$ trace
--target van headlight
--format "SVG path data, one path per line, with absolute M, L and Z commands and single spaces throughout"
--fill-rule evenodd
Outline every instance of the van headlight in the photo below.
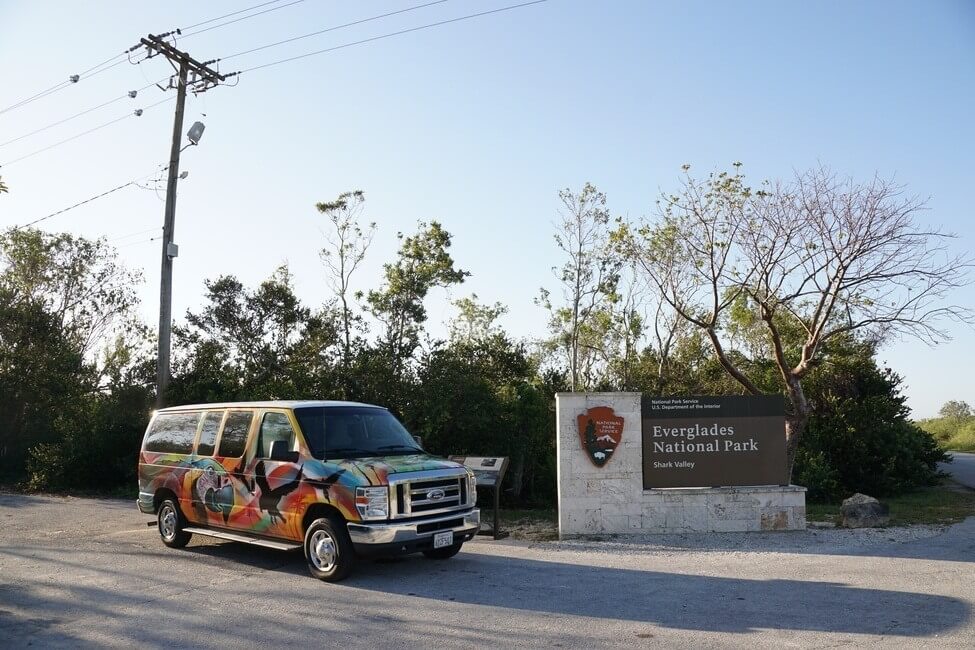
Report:
M 357 510 L 362 520 L 388 519 L 389 513 L 389 494 L 388 487 L 357 487 L 355 501 Z
M 476 475 L 472 472 L 468 472 L 468 477 L 469 487 L 468 491 L 469 497 L 469 501 L 470 505 L 475 505 L 477 500 L 476 481 Z

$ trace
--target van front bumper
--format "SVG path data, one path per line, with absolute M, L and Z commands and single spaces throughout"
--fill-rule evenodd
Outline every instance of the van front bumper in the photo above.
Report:
M 432 549 L 434 534 L 453 530 L 455 543 L 466 541 L 474 537 L 480 528 L 480 510 L 476 509 L 466 511 L 441 515 L 432 518 L 390 523 L 367 523 L 351 522 L 347 524 L 348 533 L 358 554 L 412 553 Z
M 155 514 L 155 510 L 153 494 L 140 491 L 137 502 L 140 512 L 147 514 Z

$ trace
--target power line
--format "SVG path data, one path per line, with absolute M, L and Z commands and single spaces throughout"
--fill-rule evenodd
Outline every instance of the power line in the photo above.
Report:
M 110 243 L 123 240 L 138 235 L 143 235 L 152 232 L 160 231 L 162 228 L 158 226 L 155 227 L 133 232 L 108 239 L 106 241 Z
M 158 170 L 154 170 L 148 174 L 143 175 L 129 181 L 99 194 L 95 195 L 77 203 L 61 209 L 42 217 L 21 225 L 12 227 L 11 232 L 30 227 L 36 224 L 47 220 L 104 197 L 130 186 L 137 185 L 139 180 L 160 173 L 169 167 L 165 166 Z
M 281 45 L 341 29 L 369 22 L 388 17 L 417 10 L 431 6 L 448 2 L 449 0 L 437 0 L 386 13 L 327 28 L 306 34 L 294 37 L 246 50 L 228 55 L 217 60 L 219 61 L 226 60 Z
M 193 32 L 183 33 L 180 34 L 181 38 L 185 38 L 242 21 L 271 12 L 286 8 L 304 1 L 305 0 L 293 0 L 289 3 L 268 9 L 222 23 Z M 240 13 L 248 10 L 242 10 L 234 13 Z M 192 27 L 180 31 L 192 29 Z M 257 5 L 260 7 L 266 5 Z M 274 4 L 272 3 L 264 3 L 267 4 Z M 274 0 L 278 2 L 281 0 Z
M 91 73 L 96 70 L 111 63 L 111 65 L 105 70 L 121 63 L 121 61 L 114 63 L 111 62 L 126 56 L 132 50 L 129 50 L 113 56 L 99 64 L 92 67 L 82 72 L 79 76 L 83 77 L 89 73 Z
M 2 109 L 0 109 L 0 114 L 6 113 L 31 103 L 56 92 L 115 67 L 126 61 L 122 59 L 106 66 L 106 64 L 117 58 L 127 56 L 128 52 L 124 52 L 115 56 L 110 59 L 79 74 L 71 75 L 68 79 L 34 95 Z
M 29 153 L 0 165 L 0 169 L 8 167 L 13 164 L 29 158 L 71 141 L 120 122 L 128 118 L 141 116 L 143 112 L 161 104 L 173 100 L 174 96 L 169 96 L 164 99 L 145 107 L 126 114 L 95 127 L 65 139 Z
M 270 1 L 226 14 L 197 23 L 181 29 L 183 30 L 189 30 L 225 18 L 273 4 L 280 2 L 282 0 L 270 0 Z
M 96 200 L 120 190 L 132 185 L 134 185 L 134 181 L 129 181 L 125 183 L 100 194 L 94 196 L 75 204 L 35 220 L 22 225 L 13 227 L 11 231 L 15 231 L 30 227 L 36 224 Z
M 151 87 L 168 78 L 168 76 L 151 83 L 93 107 L 89 108 L 30 132 L 4 142 L 0 143 L 0 147 L 8 145 L 49 129 L 77 118 L 99 109 L 110 105 L 127 98 L 135 98 L 136 94 Z
M 162 237 L 162 235 L 158 235 L 158 236 L 150 238 L 146 240 L 142 240 L 123 244 L 115 247 L 117 249 L 121 249 L 139 245 L 143 245 L 149 243 L 160 240 Z
M 350 47 L 427 29 L 480 17 L 543 3 L 548 0 L 535 0 L 531 1 L 458 17 L 401 30 L 307 53 L 255 66 L 227 74 L 227 78 L 253 71 L 293 61 Z

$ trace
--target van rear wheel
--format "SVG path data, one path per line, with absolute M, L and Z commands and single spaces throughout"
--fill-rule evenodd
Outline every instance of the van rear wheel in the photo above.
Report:
M 183 530 L 183 518 L 178 506 L 174 500 L 167 499 L 162 502 L 157 512 L 157 522 L 160 536 L 164 544 L 171 548 L 180 548 L 185 547 L 193 535 Z
M 311 575 L 326 582 L 338 582 L 349 575 L 355 563 L 356 555 L 344 522 L 336 517 L 325 517 L 313 521 L 306 530 L 304 545 L 304 552 Z

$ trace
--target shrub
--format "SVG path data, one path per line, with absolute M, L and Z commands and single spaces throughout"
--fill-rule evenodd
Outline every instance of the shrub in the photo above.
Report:
M 966 417 L 942 417 L 918 421 L 918 425 L 933 436 L 944 449 L 958 451 L 975 451 L 975 417 L 970 416 Z
M 808 487 L 810 501 L 836 501 L 858 491 L 878 497 L 889 496 L 939 482 L 942 475 L 937 469 L 937 463 L 947 459 L 933 436 L 910 421 L 905 397 L 900 392 L 902 379 L 891 370 L 878 368 L 871 355 L 858 354 L 835 360 L 809 386 L 815 412 L 809 423 L 796 459 L 795 476 L 797 482 Z
M 54 424 L 60 435 L 56 441 L 38 444 L 30 449 L 27 460 L 27 488 L 34 490 L 53 490 L 102 489 L 135 484 L 138 452 L 148 418 L 152 394 L 141 386 L 126 386 L 112 394 L 91 396 L 78 412 L 58 418 Z

